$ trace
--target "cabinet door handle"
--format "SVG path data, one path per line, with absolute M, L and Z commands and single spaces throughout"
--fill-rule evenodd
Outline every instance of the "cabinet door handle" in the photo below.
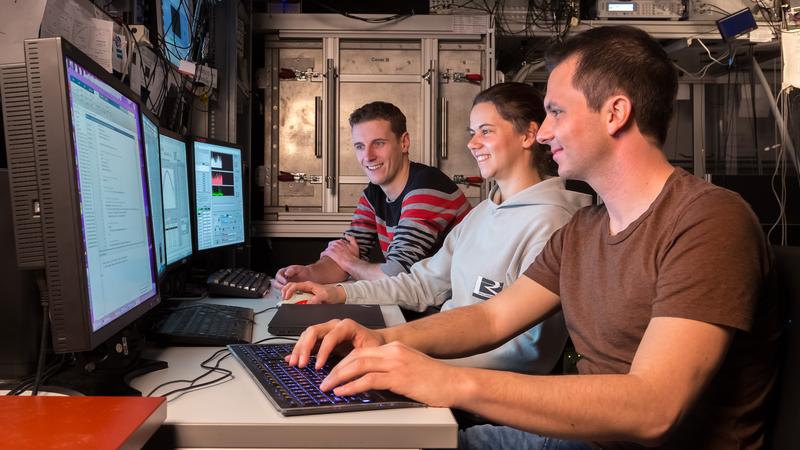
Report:
M 336 189 L 336 154 L 338 126 L 336 119 L 336 112 L 337 108 L 336 101 L 336 82 L 337 74 L 333 59 L 329 58 L 327 61 L 326 73 L 327 83 L 327 90 L 326 95 L 328 103 L 327 108 L 328 131 L 327 142 L 328 159 L 327 160 L 327 175 L 325 180 L 326 188 L 332 190 Z
M 448 100 L 444 97 L 440 99 L 440 109 L 439 113 L 440 117 L 440 159 L 448 159 L 448 138 L 447 136 L 448 132 Z
M 323 155 L 323 137 L 322 128 L 323 130 L 322 115 L 323 112 L 322 107 L 322 97 L 316 95 L 315 100 L 315 111 L 314 124 L 315 128 L 314 135 L 314 142 L 315 158 L 321 159 Z

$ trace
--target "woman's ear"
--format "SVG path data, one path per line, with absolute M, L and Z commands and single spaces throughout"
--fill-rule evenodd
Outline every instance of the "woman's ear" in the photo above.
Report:
M 524 134 L 522 144 L 524 148 L 533 148 L 537 144 L 536 137 L 539 128 L 539 124 L 535 121 L 531 121 L 528 128 Z

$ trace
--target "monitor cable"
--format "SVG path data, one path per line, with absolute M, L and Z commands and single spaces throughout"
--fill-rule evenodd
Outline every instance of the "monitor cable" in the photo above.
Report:
M 37 396 L 42 380 L 42 376 L 44 369 L 44 364 L 46 352 L 46 345 L 49 314 L 49 294 L 45 277 L 43 271 L 37 271 L 35 276 L 40 298 L 40 302 L 42 307 L 42 325 L 40 341 L 40 345 L 37 365 L 35 378 L 32 390 L 32 396 Z
M 207 370 L 197 377 L 191 380 L 183 379 L 169 381 L 161 384 L 152 389 L 146 396 L 151 397 L 159 390 L 164 387 L 172 384 L 181 383 L 188 383 L 186 387 L 177 388 L 158 395 L 162 397 L 167 397 L 174 394 L 183 394 L 214 385 L 225 381 L 233 377 L 233 372 L 227 369 L 220 367 L 221 362 L 232 355 L 227 348 L 223 348 L 216 351 L 207 359 L 200 363 L 200 367 Z M 277 337 L 268 337 L 255 342 L 252 344 L 259 344 L 274 340 L 289 340 L 296 343 L 297 338 Z M 198 384 L 198 382 L 215 372 L 223 374 L 218 377 Z M 217 361 L 212 365 L 209 365 L 215 360 Z

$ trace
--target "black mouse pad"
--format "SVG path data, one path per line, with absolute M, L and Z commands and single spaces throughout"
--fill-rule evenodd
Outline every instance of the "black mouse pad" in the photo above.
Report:
M 382 313 L 379 305 L 349 305 L 339 304 L 335 305 L 323 304 L 284 304 L 279 307 L 268 326 L 268 332 L 275 336 L 298 336 L 309 326 L 326 322 L 333 319 L 342 319 L 349 318 L 368 328 L 376 329 L 385 327 Z

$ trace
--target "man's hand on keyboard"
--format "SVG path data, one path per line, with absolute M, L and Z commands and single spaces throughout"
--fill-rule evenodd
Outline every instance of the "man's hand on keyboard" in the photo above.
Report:
M 307 302 L 311 304 L 337 304 L 344 303 L 346 296 L 343 288 L 335 285 L 323 285 L 318 283 L 305 281 L 307 282 L 291 282 L 286 284 L 281 290 L 282 300 L 288 300 L 298 291 L 309 293 L 313 295 Z
M 364 347 L 355 349 L 333 368 L 319 388 L 326 392 L 332 389 L 336 396 L 350 396 L 370 390 L 388 390 L 431 406 L 440 407 L 450 407 L 455 404 L 456 390 L 461 386 L 453 381 L 458 379 L 457 368 L 432 358 L 402 343 L 393 342 L 377 347 Z
M 291 354 L 286 357 L 287 363 L 292 366 L 304 367 L 308 364 L 309 358 L 314 350 L 318 346 L 315 369 L 319 369 L 323 366 L 334 349 L 340 346 L 349 347 L 356 349 L 370 347 L 375 347 L 385 344 L 384 336 L 378 331 L 368 329 L 349 319 L 340 320 L 335 319 L 325 323 L 309 327 L 302 333 Z

